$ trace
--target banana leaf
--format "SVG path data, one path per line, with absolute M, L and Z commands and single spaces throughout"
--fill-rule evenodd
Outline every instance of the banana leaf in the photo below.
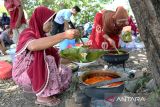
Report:
M 83 63 L 90 62 L 94 61 L 101 57 L 102 55 L 106 53 L 106 51 L 100 50 L 91 50 L 87 48 L 80 47 L 78 48 L 71 48 L 63 50 L 60 52 L 60 56 L 64 58 L 68 59 L 72 61 L 81 62 Z
M 86 60 L 89 62 L 94 61 L 101 57 L 103 55 L 107 53 L 106 51 L 101 50 L 97 50 L 95 51 L 89 51 L 86 57 Z
M 79 59 L 80 59 L 78 54 L 76 53 L 79 53 L 79 49 L 77 48 L 70 48 L 68 49 L 67 49 L 60 51 L 60 55 L 63 59 L 64 58 L 74 61 L 79 61 Z

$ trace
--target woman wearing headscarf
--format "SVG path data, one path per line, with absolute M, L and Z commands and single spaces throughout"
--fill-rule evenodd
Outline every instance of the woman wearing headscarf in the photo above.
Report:
M 1 22 L 3 27 L 3 30 L 5 30 L 5 25 L 9 25 L 10 23 L 10 19 L 5 12 L 4 12 L 2 16 Z
M 13 80 L 21 87 L 26 91 L 30 91 L 36 94 L 37 97 L 36 104 L 41 104 L 45 105 L 50 106 L 56 105 L 60 103 L 60 100 L 53 95 L 59 94 L 69 87 L 69 85 L 71 81 L 71 70 L 68 68 L 60 64 L 60 59 L 59 55 L 57 51 L 53 46 L 65 39 L 73 39 L 76 35 L 80 35 L 79 34 L 78 30 L 71 30 L 73 29 L 63 32 L 65 33 L 60 33 L 53 36 L 46 37 L 46 33 L 47 33 L 51 30 L 53 16 L 55 15 L 55 12 L 45 7 L 41 6 L 37 7 L 32 15 L 29 23 L 29 27 L 24 30 L 20 35 L 20 36 L 16 51 L 16 57 L 13 66 Z
M 15 44 L 17 44 L 18 41 L 17 41 L 19 37 L 19 34 L 25 29 L 27 25 L 26 22 L 26 18 L 25 18 L 22 4 L 22 0 L 4 0 L 4 5 L 6 9 L 10 16 L 10 28 L 13 34 L 13 35 L 12 39 Z
M 94 21 L 94 23 L 93 27 L 92 32 L 89 39 L 90 39 L 88 43 L 91 45 L 91 48 L 100 49 L 114 49 L 116 46 L 118 49 L 119 45 L 119 35 L 120 35 L 123 28 L 123 27 L 128 25 L 128 14 L 126 10 L 122 7 L 119 7 L 115 10 L 117 11 L 103 10 L 97 13 L 96 14 Z

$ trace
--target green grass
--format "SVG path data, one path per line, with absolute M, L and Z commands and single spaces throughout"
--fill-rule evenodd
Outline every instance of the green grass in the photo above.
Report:
M 159 107 L 156 105 L 159 105 L 160 99 L 160 88 L 156 88 L 158 89 L 156 90 L 155 91 L 150 93 L 150 95 L 148 99 L 149 100 L 149 104 L 153 106 L 154 107 Z

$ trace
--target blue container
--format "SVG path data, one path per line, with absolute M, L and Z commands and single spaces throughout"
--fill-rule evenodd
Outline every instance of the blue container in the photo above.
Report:
M 60 42 L 59 46 L 60 50 L 63 50 L 69 47 L 70 46 L 74 47 L 75 45 L 75 39 L 70 40 L 66 39 L 64 40 L 61 42 Z

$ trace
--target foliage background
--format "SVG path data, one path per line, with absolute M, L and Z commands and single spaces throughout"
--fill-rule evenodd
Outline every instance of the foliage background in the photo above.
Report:
M 22 0 L 22 1 L 24 8 L 28 15 L 28 17 L 30 17 L 33 11 L 36 7 L 40 5 L 44 5 L 56 11 L 58 11 L 65 8 L 69 9 L 76 5 L 80 7 L 81 8 L 81 12 L 75 17 L 73 18 L 73 22 L 77 23 L 78 24 L 84 24 L 84 23 L 89 21 L 93 21 L 94 16 L 96 12 L 104 8 L 104 5 L 107 4 L 107 3 L 113 1 L 111 0 Z
M 102 9 L 103 9 L 106 4 L 113 1 L 114 0 L 21 0 L 22 2 L 25 13 L 25 17 L 26 15 L 27 19 L 29 19 L 32 13 L 37 6 L 42 5 L 43 5 L 50 8 L 51 9 L 56 10 L 54 11 L 58 11 L 62 9 L 70 9 L 74 6 L 76 5 L 80 7 L 81 8 L 81 12 L 77 15 L 75 16 L 77 17 L 72 17 L 72 21 L 77 24 L 80 25 L 78 24 L 83 24 L 90 21 L 91 22 L 93 22 L 94 17 L 96 13 L 97 12 Z M 0 15 L 3 12 L 7 12 L 5 8 L 1 3 L 0 5 Z

